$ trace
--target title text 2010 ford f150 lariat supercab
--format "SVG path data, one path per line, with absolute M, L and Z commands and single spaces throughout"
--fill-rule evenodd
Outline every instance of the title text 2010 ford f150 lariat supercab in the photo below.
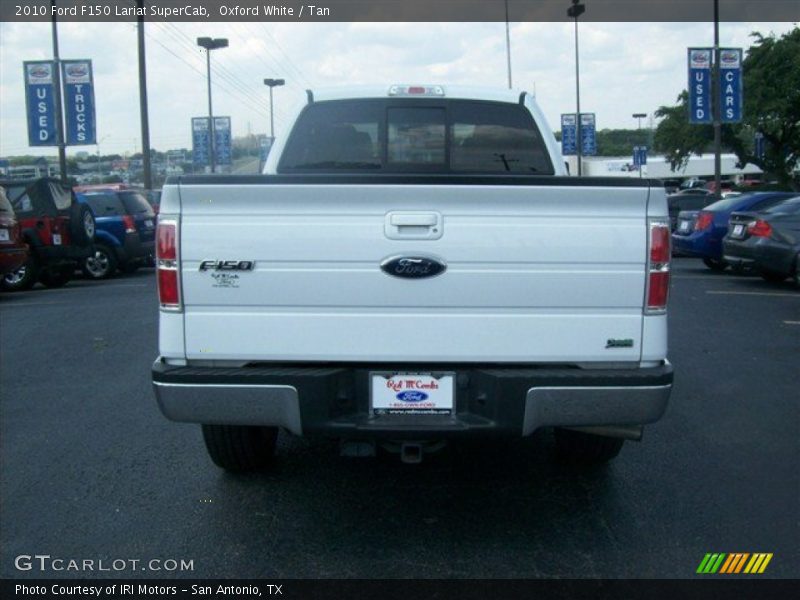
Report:
M 639 439 L 643 425 L 661 418 L 671 390 L 672 369 L 667 359 L 667 300 L 669 284 L 670 232 L 664 189 L 643 179 L 568 178 L 555 140 L 531 95 L 505 90 L 396 85 L 391 87 L 309 93 L 287 135 L 275 143 L 262 176 L 191 176 L 171 178 L 164 187 L 157 236 L 157 269 L 160 303 L 160 355 L 153 366 L 153 382 L 160 409 L 171 420 L 201 424 L 207 448 L 215 464 L 230 470 L 258 469 L 270 460 L 279 428 L 297 435 L 326 434 L 342 439 L 345 453 L 369 453 L 377 444 L 397 448 L 405 461 L 417 462 L 427 448 L 449 438 L 489 434 L 526 436 L 541 428 L 555 427 L 556 452 L 575 460 L 601 462 L 615 457 L 625 439 Z

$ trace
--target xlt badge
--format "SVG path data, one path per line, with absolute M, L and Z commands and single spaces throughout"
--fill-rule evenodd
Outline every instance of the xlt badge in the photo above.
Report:
M 246 260 L 204 260 L 200 263 L 199 270 L 200 272 L 209 270 L 220 271 L 253 271 L 255 262 Z

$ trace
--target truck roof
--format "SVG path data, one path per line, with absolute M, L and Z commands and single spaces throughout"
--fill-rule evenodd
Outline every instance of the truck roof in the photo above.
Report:
M 396 84 L 328 87 L 311 90 L 314 101 L 373 98 L 386 98 L 392 96 L 389 89 L 395 86 L 401 88 L 410 86 L 430 88 L 440 88 L 444 91 L 443 95 L 432 96 L 428 95 L 398 96 L 415 98 L 434 97 L 492 101 L 514 103 L 518 103 L 523 90 L 494 87 L 431 84 L 422 83 L 418 84 L 394 83 Z

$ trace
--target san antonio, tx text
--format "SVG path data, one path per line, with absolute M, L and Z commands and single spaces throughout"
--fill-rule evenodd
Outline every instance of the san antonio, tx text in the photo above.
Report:
M 54 584 L 50 586 L 16 584 L 15 589 L 15 595 L 40 596 L 93 596 L 99 598 L 106 596 L 125 595 L 137 596 L 168 595 L 177 595 L 180 587 L 173 585 L 117 584 L 107 585 L 82 585 Z M 185 588 L 180 588 L 180 592 L 185 594 L 198 595 L 234 596 L 239 598 L 283 595 L 282 585 L 268 584 L 261 587 L 253 585 L 220 585 L 215 587 L 209 586 L 195 585 Z

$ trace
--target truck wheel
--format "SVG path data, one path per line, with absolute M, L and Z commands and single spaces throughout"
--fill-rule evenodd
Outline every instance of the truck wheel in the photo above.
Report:
M 257 470 L 267 466 L 271 461 L 274 455 L 278 434 L 278 427 L 270 427 L 223 425 L 213 425 L 203 424 L 202 430 L 205 443 L 208 453 L 215 464 L 221 468 L 233 472 L 241 472 Z
M 117 262 L 113 251 L 109 248 L 103 245 L 96 245 L 95 250 L 93 255 L 86 258 L 82 266 L 83 272 L 87 278 L 94 279 L 104 279 L 113 276 L 117 268 Z
M 727 267 L 727 263 L 723 260 L 719 260 L 708 258 L 703 258 L 703 263 L 710 269 L 714 271 L 720 272 L 724 271 Z
M 575 464 L 592 465 L 598 465 L 609 461 L 618 455 L 624 443 L 624 439 L 603 436 L 565 429 L 555 429 L 556 454 L 563 461 Z
M 43 270 L 39 278 L 40 282 L 47 288 L 57 288 L 62 287 L 68 283 L 72 277 L 73 268 L 63 267 L 59 269 L 53 268 Z
M 35 284 L 38 279 L 39 271 L 39 266 L 37 260 L 31 256 L 23 265 L 16 270 L 4 276 L 0 282 L 0 286 L 7 291 L 22 291 L 31 289 Z

